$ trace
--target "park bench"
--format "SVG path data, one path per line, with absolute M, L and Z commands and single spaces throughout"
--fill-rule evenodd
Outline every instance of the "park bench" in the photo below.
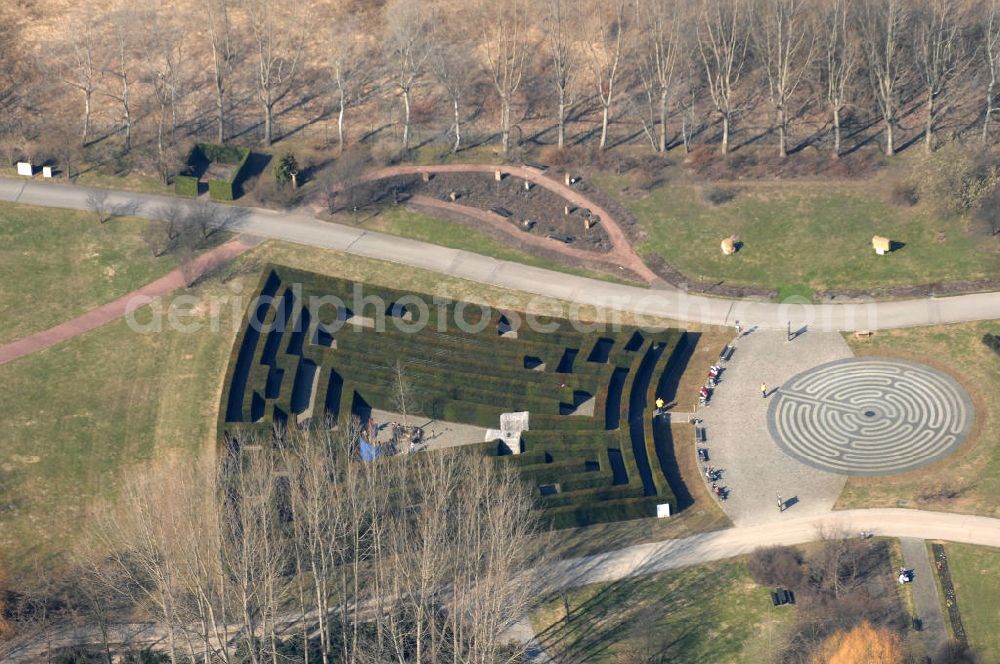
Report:
M 724 362 L 730 359 L 734 351 L 734 349 L 732 345 L 727 344 L 722 350 L 719 355 L 719 359 Z
M 705 427 L 699 426 L 695 426 L 695 439 L 696 443 L 704 443 L 707 441 L 707 437 Z
M 697 450 L 698 457 L 701 462 L 705 462 L 709 461 L 709 454 L 707 448 L 699 447 Z
M 556 234 L 548 234 L 547 238 L 551 239 L 567 244 L 571 243 L 573 241 L 573 237 L 571 236 Z
M 506 218 L 513 216 L 513 213 L 505 208 L 500 206 L 494 206 L 489 209 L 489 211 L 499 216 Z

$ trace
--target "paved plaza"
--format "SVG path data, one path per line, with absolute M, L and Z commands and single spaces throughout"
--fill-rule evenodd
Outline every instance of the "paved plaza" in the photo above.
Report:
M 958 448 L 971 429 L 973 418 L 972 402 L 964 389 L 951 377 L 924 365 L 893 359 L 871 358 L 854 358 L 832 362 L 806 371 L 786 382 L 771 400 L 767 419 L 771 436 L 786 453 L 815 468 L 848 475 L 885 475 L 909 471 L 929 464 L 946 456 Z
M 768 409 L 787 381 L 805 371 L 829 362 L 850 358 L 853 354 L 839 333 L 805 331 L 791 341 L 786 341 L 786 332 L 751 328 L 735 342 L 736 349 L 727 364 L 709 407 L 700 409 L 699 414 L 705 425 L 711 466 L 722 470 L 721 484 L 730 490 L 729 499 L 720 503 L 736 526 L 756 525 L 784 519 L 823 514 L 831 510 L 845 483 L 845 476 L 814 467 L 784 452 L 773 440 L 768 429 Z M 769 396 L 762 399 L 760 388 L 762 382 L 768 386 Z M 788 507 L 782 513 L 777 506 L 778 494 Z

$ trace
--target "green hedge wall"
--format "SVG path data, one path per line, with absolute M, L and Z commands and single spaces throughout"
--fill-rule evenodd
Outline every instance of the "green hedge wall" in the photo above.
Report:
M 174 178 L 174 188 L 175 194 L 181 196 L 194 197 L 198 197 L 198 178 L 192 176 L 176 175 Z

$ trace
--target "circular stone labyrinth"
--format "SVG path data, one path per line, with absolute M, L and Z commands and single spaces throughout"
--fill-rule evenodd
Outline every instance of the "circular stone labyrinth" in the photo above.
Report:
M 796 375 L 776 392 L 768 412 L 768 426 L 772 438 L 784 452 L 814 468 L 845 475 L 886 475 L 904 472 L 932 463 L 956 450 L 972 428 L 973 406 L 968 394 L 953 378 L 925 365 L 894 359 L 870 358 L 851 358 L 822 365 Z

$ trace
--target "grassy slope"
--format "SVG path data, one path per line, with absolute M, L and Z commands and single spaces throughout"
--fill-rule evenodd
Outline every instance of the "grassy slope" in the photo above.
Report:
M 597 185 L 621 199 L 649 232 L 649 239 L 639 247 L 639 251 L 659 254 L 685 273 L 709 279 L 775 288 L 784 293 L 807 294 L 814 290 L 888 286 L 914 283 L 995 277 L 998 260 L 993 244 L 965 233 L 961 219 L 937 219 L 925 206 L 903 209 L 887 205 L 880 194 L 864 183 L 796 182 L 739 184 L 734 199 L 716 207 L 703 202 L 701 187 L 669 184 L 655 187 L 649 194 L 622 193 L 630 178 L 605 175 L 595 178 Z M 873 234 L 885 235 L 906 245 L 889 256 L 878 257 L 869 246 Z M 718 243 L 735 233 L 745 244 L 735 257 L 722 256 Z
M 172 257 L 155 258 L 143 244 L 140 234 L 145 221 L 134 219 L 114 219 L 102 225 L 87 213 L 6 204 L 0 207 L 0 321 L 0 343 L 11 341 L 79 315 L 96 306 L 112 300 L 163 275 L 176 265 Z
M 768 589 L 757 586 L 750 578 L 743 560 L 736 559 L 687 569 L 575 589 L 548 601 L 533 615 L 532 622 L 543 648 L 559 660 L 577 664 L 632 661 L 710 662 L 717 664 L 768 661 L 770 643 L 776 642 L 794 615 L 792 609 L 773 609 Z M 565 620 L 566 605 L 568 601 L 569 620 Z
M 929 364 L 952 374 L 960 380 L 972 396 L 976 410 L 976 423 L 973 433 L 961 449 L 947 458 L 927 468 L 896 476 L 873 478 L 850 478 L 837 504 L 838 508 L 908 506 L 912 507 L 1000 516 L 1000 384 L 1000 358 L 983 345 L 980 338 L 987 332 L 1000 333 L 1000 321 L 994 321 L 879 332 L 870 340 L 847 339 L 855 353 L 895 356 Z M 940 487 L 953 488 L 961 493 L 950 500 L 923 500 L 921 494 Z
M 996 574 L 1000 566 L 1000 550 L 986 547 L 955 544 L 946 544 L 946 549 L 950 569 L 964 628 L 972 646 L 980 656 L 983 662 L 1000 662 L 1000 610 L 997 605 L 997 599 L 1000 595 L 1000 577 Z

